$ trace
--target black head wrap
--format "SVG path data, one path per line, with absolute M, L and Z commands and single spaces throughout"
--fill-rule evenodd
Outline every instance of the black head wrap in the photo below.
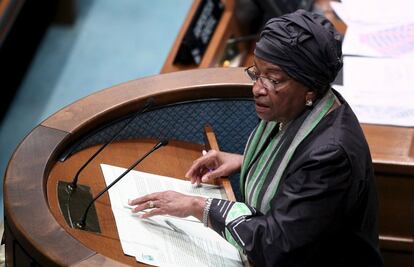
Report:
M 280 17 L 269 19 L 261 33 L 259 41 L 256 43 L 255 56 L 279 66 L 290 76 L 316 92 L 320 96 L 326 92 L 335 78 L 342 66 L 341 35 L 337 32 L 332 24 L 323 16 L 302 10 L 297 10 L 296 12 L 284 15 Z

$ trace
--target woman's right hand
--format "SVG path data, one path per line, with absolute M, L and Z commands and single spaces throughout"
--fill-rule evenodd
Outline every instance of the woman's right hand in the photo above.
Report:
M 185 176 L 190 179 L 192 184 L 199 184 L 202 182 L 206 182 L 219 177 L 228 176 L 240 170 L 243 160 L 243 156 L 238 154 L 228 153 L 214 150 L 210 150 L 209 152 L 196 160 L 195 160 L 190 168 L 187 172 Z

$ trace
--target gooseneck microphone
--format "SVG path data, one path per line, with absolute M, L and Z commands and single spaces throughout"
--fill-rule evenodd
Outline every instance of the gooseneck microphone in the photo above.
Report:
M 69 191 L 73 191 L 77 186 L 78 179 L 80 174 L 91 161 L 104 149 L 116 139 L 119 135 L 133 120 L 146 111 L 154 105 L 154 101 L 153 98 L 149 98 L 141 109 L 136 112 L 116 133 L 112 136 L 110 140 L 106 142 L 88 159 L 79 169 L 73 178 L 71 183 L 67 184 L 67 189 L 68 187 Z
M 168 144 L 168 140 L 162 140 L 158 143 L 149 151 L 135 162 L 125 171 L 110 184 L 99 193 L 95 198 L 90 201 L 81 218 L 75 225 L 78 229 L 84 229 L 86 225 L 86 221 L 89 210 L 95 201 L 102 195 L 106 192 L 114 185 L 133 169 L 142 161 L 148 156 L 158 149 L 163 146 L 165 146 Z

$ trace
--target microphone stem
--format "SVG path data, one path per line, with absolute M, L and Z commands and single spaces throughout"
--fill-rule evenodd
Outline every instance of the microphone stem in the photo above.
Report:
M 136 118 L 141 114 L 147 110 L 152 104 L 152 103 L 148 101 L 142 109 L 140 110 L 126 122 L 110 140 L 110 141 L 103 144 L 93 155 L 93 156 L 88 159 L 77 172 L 72 181 L 68 186 L 69 189 L 72 190 L 77 187 L 77 184 L 79 177 L 80 174 L 87 165 L 104 149 L 115 140 L 124 129 Z
M 93 200 L 91 200 L 86 209 L 81 219 L 77 224 L 77 226 L 81 229 L 85 228 L 86 222 L 86 221 L 89 209 L 90 209 L 95 201 L 102 195 L 107 191 L 121 179 L 133 169 L 142 161 L 149 155 L 162 146 L 166 144 L 162 142 L 159 142 L 149 151 L 143 156 L 135 162 L 125 171 L 116 179 L 108 186 L 101 191 Z

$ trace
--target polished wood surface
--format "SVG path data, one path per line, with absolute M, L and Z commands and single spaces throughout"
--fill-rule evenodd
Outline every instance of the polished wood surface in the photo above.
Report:
M 213 129 L 211 125 L 206 125 L 204 131 L 205 129 L 206 150 L 208 150 L 212 149 L 220 152 L 220 148 L 215 134 Z M 232 201 L 236 201 L 236 198 L 232 189 L 231 183 L 228 177 L 221 177 L 223 178 L 219 178 L 215 179 L 214 183 L 220 185 L 224 187 L 227 198 Z
M 100 234 L 73 229 L 68 226 L 62 214 L 58 205 L 57 190 L 56 186 L 59 181 L 65 181 L 70 182 L 77 171 L 100 146 L 94 146 L 81 151 L 72 156 L 64 162 L 59 162 L 54 165 L 50 173 L 47 184 L 47 192 L 50 209 L 60 226 L 72 236 L 87 247 L 118 262 L 124 263 L 130 265 L 140 265 L 136 262 L 135 257 L 125 256 L 122 250 L 111 207 L 108 193 L 106 193 L 97 201 L 95 206 L 97 211 L 101 230 Z M 79 183 L 90 187 L 94 197 L 106 186 L 100 166 L 100 163 L 112 165 L 127 168 L 140 157 L 152 148 L 159 141 L 155 140 L 135 140 L 131 141 L 126 141 L 110 144 L 84 171 L 80 176 Z M 161 148 L 152 154 L 134 169 L 141 171 L 183 179 L 185 172 L 196 158 L 200 156 L 203 146 L 189 143 L 175 141 L 171 141 L 167 146 Z
M 368 142 L 373 160 L 377 171 L 385 171 L 408 175 L 413 175 L 414 159 L 414 152 L 413 148 L 414 142 L 414 128 L 408 127 L 385 126 L 381 125 L 363 124 L 362 126 Z
M 67 137 L 67 133 L 38 125 L 23 141 L 14 153 L 7 169 L 4 184 L 4 198 L 5 228 L 11 232 L 10 239 L 6 241 L 6 262 L 8 266 L 18 266 L 13 260 L 19 260 L 8 253 L 8 247 L 16 248 L 16 243 L 26 251 L 30 251 L 31 256 L 41 265 L 52 266 L 66 266 L 83 260 L 95 254 L 94 252 L 81 244 L 67 233 L 56 221 L 50 212 L 44 189 L 46 185 L 44 176 L 52 168 L 51 164 L 56 157 L 56 152 L 60 143 Z
M 409 266 L 413 263 L 414 241 L 414 157 L 412 147 L 414 140 L 414 129 L 406 127 L 385 126 L 377 125 L 363 124 L 362 127 L 370 148 L 376 179 L 379 204 L 379 230 L 380 246 L 383 258 L 386 266 Z
M 388 266 L 405 266 L 412 261 L 412 256 L 414 249 L 414 155 L 413 149 L 414 139 L 414 129 L 406 127 L 398 127 L 375 125 L 363 124 L 362 126 L 369 145 L 375 169 L 379 201 L 379 221 L 380 243 L 385 261 Z M 400 262 L 405 262 L 405 265 L 400 265 Z M 394 255 L 399 253 L 400 257 Z

